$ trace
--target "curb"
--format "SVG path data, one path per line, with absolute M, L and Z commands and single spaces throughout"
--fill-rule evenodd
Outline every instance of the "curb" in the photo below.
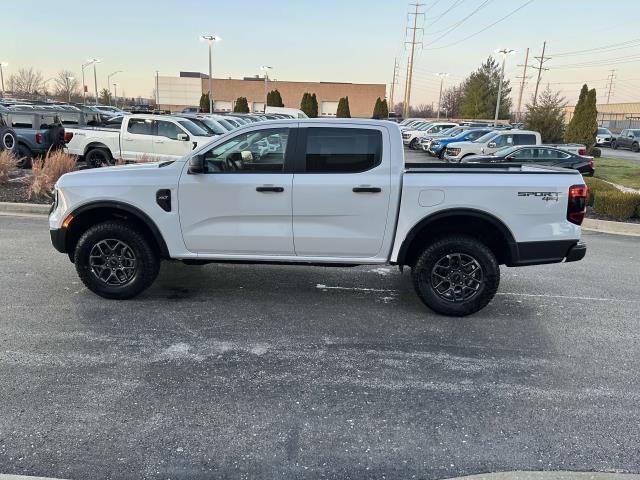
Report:
M 640 224 L 591 219 L 585 218 L 582 225 L 583 230 L 612 234 L 632 236 L 640 236 Z
M 51 206 L 47 204 L 16 203 L 10 202 L 0 202 L 0 214 L 5 213 L 9 214 L 13 214 L 48 215 Z
M 625 473 L 591 472 L 553 471 L 512 471 L 508 472 L 503 472 L 480 474 L 458 477 L 447 478 L 447 480 L 636 480 L 640 479 L 640 475 Z

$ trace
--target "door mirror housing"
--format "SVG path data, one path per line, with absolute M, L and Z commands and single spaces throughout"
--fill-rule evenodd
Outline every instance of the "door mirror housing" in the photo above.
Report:
M 189 141 L 190 139 L 189 135 L 184 133 L 180 133 L 177 135 L 177 139 L 181 141 Z
M 205 166 L 204 155 L 193 155 L 189 161 L 188 174 L 200 174 L 205 173 Z
M 487 146 L 489 148 L 496 148 L 497 146 L 496 142 L 489 142 Z

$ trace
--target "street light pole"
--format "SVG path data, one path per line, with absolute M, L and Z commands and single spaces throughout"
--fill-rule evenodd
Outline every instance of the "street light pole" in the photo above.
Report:
M 72 88 L 71 82 L 76 79 L 72 76 L 68 76 L 66 77 L 67 81 L 68 99 L 68 103 L 71 103 L 71 92 Z
M 86 67 L 93 64 L 94 66 L 94 78 L 95 76 L 95 63 L 99 62 L 100 60 L 93 58 L 89 59 L 87 59 L 87 63 L 82 64 L 81 70 L 82 72 L 82 80 L 83 86 L 82 84 L 83 94 L 83 104 L 86 104 L 86 94 L 87 90 L 85 80 L 85 75 L 84 71 Z M 96 82 L 96 93 L 97 91 L 97 80 Z M 97 92 L 96 95 L 97 97 Z M 97 100 L 96 103 L 97 105 Z
M 98 105 L 98 91 L 97 80 L 96 65 L 97 61 L 93 63 L 94 77 L 94 83 L 96 98 L 95 104 Z
M 122 71 L 115 71 L 108 75 L 108 79 L 107 86 L 109 88 L 111 84 L 110 82 L 110 78 L 115 75 L 119 73 L 122 73 Z M 111 99 L 109 96 L 109 105 L 111 105 Z
M 155 80 L 155 97 L 156 107 L 155 105 L 156 110 L 159 110 L 159 90 L 158 92 L 159 84 L 158 79 L 159 71 L 157 70 L 154 72 L 156 73 Z
M 438 104 L 437 119 L 441 118 L 440 117 L 441 105 L 442 92 L 443 84 L 444 77 L 448 76 L 448 73 L 438 73 L 437 76 L 439 76 L 441 81 L 440 82 L 439 97 Z
M 266 114 L 267 100 L 267 92 L 268 72 L 273 68 L 270 66 L 262 66 L 259 68 L 265 72 L 264 75 L 264 110 L 263 110 Z
M 503 55 L 502 62 L 501 73 L 497 97 L 496 107 L 494 121 L 494 126 L 497 126 L 498 119 L 501 99 L 502 86 L 503 84 L 505 67 L 506 59 L 507 55 L 516 52 L 512 49 L 508 49 L 504 48 L 497 51 L 496 53 L 500 53 Z
M 1 97 L 4 98 L 5 92 L 4 82 L 3 71 L 3 67 L 7 67 L 9 63 L 2 61 L 0 61 L 0 72 L 1 92 Z
M 117 89 L 118 83 L 116 82 L 113 83 L 114 91 L 114 97 L 115 107 L 117 107 Z
M 209 113 L 213 113 L 213 106 L 214 104 L 212 88 L 212 48 L 213 42 L 217 42 L 221 40 L 221 38 L 214 35 L 202 35 L 200 39 L 208 41 L 209 61 L 209 85 L 208 89 L 209 101 Z

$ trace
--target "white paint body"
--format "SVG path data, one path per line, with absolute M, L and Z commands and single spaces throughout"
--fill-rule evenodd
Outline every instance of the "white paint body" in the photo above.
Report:
M 423 130 L 411 130 L 403 132 L 403 141 L 404 145 L 408 145 L 415 139 L 419 139 L 439 134 L 440 132 L 449 128 L 458 126 L 458 123 L 446 122 L 435 122 L 430 125 L 427 129 Z
M 382 132 L 382 162 L 372 169 L 361 173 L 318 174 L 302 173 L 263 174 L 259 173 L 189 174 L 188 156 L 167 165 L 152 163 L 79 171 L 64 175 L 57 183 L 58 205 L 49 217 L 50 229 L 59 229 L 67 216 L 82 205 L 99 201 L 114 201 L 128 204 L 146 213 L 162 234 L 171 258 L 190 259 L 380 264 L 396 262 L 403 241 L 414 226 L 430 215 L 454 208 L 465 208 L 487 213 L 503 222 L 517 242 L 576 240 L 580 239 L 580 227 L 565 220 L 569 186 L 584 183 L 579 173 L 572 170 L 561 171 L 539 167 L 501 167 L 489 172 L 485 169 L 467 169 L 466 174 L 454 168 L 429 168 L 405 171 L 402 140 L 397 124 L 386 121 L 345 119 L 341 120 L 316 119 L 260 122 L 240 128 L 189 154 L 196 155 L 239 134 L 264 128 L 330 127 L 372 129 Z M 157 205 L 155 195 L 160 188 L 171 190 L 172 210 L 167 213 Z M 558 202 L 542 201 L 539 197 L 518 197 L 518 191 L 558 192 Z M 283 193 L 260 193 L 255 188 L 263 185 L 282 186 Z M 380 187 L 381 193 L 356 193 L 351 189 L 358 186 Z
M 454 142 L 448 145 L 444 159 L 449 162 L 458 162 L 467 155 L 477 155 L 490 154 L 494 153 L 501 148 L 508 146 L 531 144 L 532 145 L 541 145 L 541 136 L 539 132 L 523 130 L 498 130 L 494 132 L 496 136 L 485 142 L 481 143 L 476 141 Z M 513 138 L 524 136 L 535 136 L 535 143 L 519 143 L 516 141 L 509 142 L 505 141 L 500 141 L 501 138 Z M 459 153 L 453 154 L 450 152 L 454 149 L 459 149 Z
M 65 127 L 65 131 L 73 133 L 73 137 L 65 148 L 66 152 L 80 156 L 85 155 L 90 145 L 98 145 L 109 150 L 112 158 L 128 161 L 136 161 L 143 157 L 151 157 L 158 160 L 178 159 L 188 154 L 195 148 L 210 142 L 213 137 L 201 136 L 195 136 L 186 130 L 176 119 L 166 115 L 154 115 L 136 114 L 134 115 L 126 115 L 123 119 L 120 130 L 96 127 Z M 188 140 L 177 140 L 157 135 L 136 134 L 128 131 L 129 121 L 140 119 L 151 122 L 155 120 L 173 123 L 183 134 L 187 135 Z

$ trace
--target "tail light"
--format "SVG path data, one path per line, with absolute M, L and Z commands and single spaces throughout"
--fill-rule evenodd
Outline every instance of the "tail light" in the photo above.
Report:
M 578 154 L 582 156 L 586 155 L 587 153 L 587 149 L 585 148 L 579 148 L 578 150 Z
M 64 143 L 67 144 L 72 140 L 74 134 L 72 133 L 74 132 L 66 132 L 65 130 L 64 137 Z
M 580 226 L 583 221 L 586 211 L 586 202 L 588 193 L 588 189 L 586 185 L 572 185 L 569 189 L 567 212 L 567 221 Z
M 36 143 L 38 144 L 42 144 L 44 140 L 44 138 L 43 134 L 40 133 L 36 133 L 35 138 Z
M 592 159 L 591 161 L 589 161 L 587 165 L 588 165 L 589 168 L 593 169 L 594 165 L 594 163 Z

